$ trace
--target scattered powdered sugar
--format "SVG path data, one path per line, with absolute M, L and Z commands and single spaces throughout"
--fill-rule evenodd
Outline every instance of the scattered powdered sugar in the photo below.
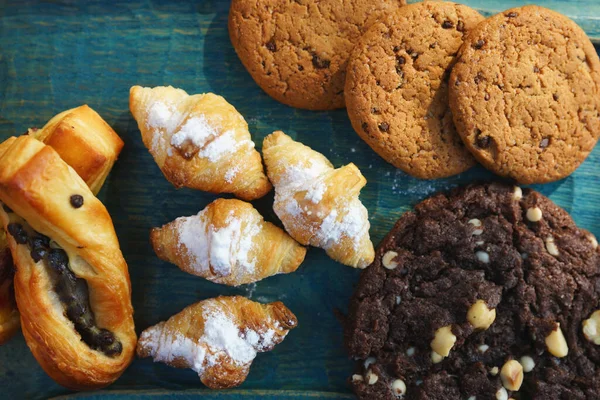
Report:
M 225 175 L 225 181 L 228 183 L 232 183 L 234 179 L 237 175 L 239 173 L 240 169 L 239 165 L 235 165 L 228 170 Z
M 199 116 L 191 117 L 185 123 L 177 132 L 175 132 L 171 138 L 171 145 L 178 147 L 183 145 L 184 143 L 189 142 L 199 148 L 203 148 L 209 140 L 217 136 L 219 131 L 210 125 L 204 115 Z
M 207 361 L 208 365 L 216 365 L 220 356 L 225 352 L 237 365 L 244 365 L 250 362 L 256 357 L 257 351 L 250 343 L 240 336 L 240 331 L 233 321 L 222 312 L 218 312 L 205 310 L 204 315 L 205 320 L 204 329 L 204 334 L 200 340 L 205 343 L 208 347 Z
M 188 256 L 194 261 L 193 269 L 210 280 L 209 272 L 218 277 L 225 277 L 237 272 L 242 273 L 253 273 L 255 269 L 256 258 L 249 256 L 254 245 L 253 240 L 256 235 L 260 233 L 261 229 L 259 216 L 246 219 L 245 224 L 231 212 L 225 222 L 225 226 L 217 229 L 208 220 L 205 209 L 195 216 L 189 217 L 182 217 L 177 220 L 180 246 L 180 251 L 187 251 Z
M 322 199 L 327 189 L 327 186 L 322 182 L 317 182 L 308 189 L 305 196 L 305 199 L 310 201 L 315 204 L 318 204 Z
M 317 233 L 318 238 L 321 240 L 322 246 L 326 249 L 339 242 L 344 236 L 353 240 L 355 248 L 359 247 L 361 238 L 365 232 L 369 228 L 368 219 L 368 213 L 366 209 L 358 199 L 353 199 L 347 207 L 339 212 L 343 213 L 340 221 L 338 211 L 334 209 L 323 220 L 320 229 Z
M 223 155 L 233 153 L 237 150 L 237 148 L 247 144 L 249 141 L 253 145 L 255 144 L 248 140 L 238 141 L 235 137 L 235 130 L 229 130 L 214 139 L 201 149 L 198 154 L 201 157 L 206 158 L 210 161 L 213 162 L 217 161 L 223 157 Z
M 308 166 L 294 164 L 287 166 L 282 177 L 279 179 L 278 185 L 280 189 L 286 189 L 306 185 L 307 183 L 311 183 L 331 167 L 319 160 L 310 159 Z
M 157 101 L 150 104 L 148 108 L 148 114 L 147 125 L 149 128 L 162 129 L 167 129 L 174 115 L 173 107 L 164 103 L 165 102 Z

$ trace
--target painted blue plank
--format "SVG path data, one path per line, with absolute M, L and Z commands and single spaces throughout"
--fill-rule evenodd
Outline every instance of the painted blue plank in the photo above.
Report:
M 281 129 L 326 155 L 337 166 L 354 161 L 369 181 L 361 196 L 370 213 L 373 240 L 378 243 L 401 214 L 430 193 L 494 176 L 480 167 L 452 178 L 436 181 L 415 180 L 385 163 L 354 134 L 344 110 L 321 112 L 295 110 L 271 100 L 254 84 L 230 46 L 226 28 L 228 1 L 138 0 L 117 2 L 68 0 L 45 2 L 25 1 L 0 1 L 0 140 L 25 131 L 29 126 L 41 126 L 57 112 L 85 103 L 97 110 L 123 138 L 127 146 L 100 196 L 111 212 L 131 273 L 137 332 L 164 319 L 193 302 L 222 294 L 240 294 L 262 302 L 281 300 L 299 317 L 300 325 L 272 353 L 259 354 L 243 387 L 234 391 L 210 392 L 204 389 L 193 371 L 177 370 L 145 360 L 137 360 L 114 385 L 87 398 L 117 397 L 128 398 L 145 393 L 152 397 L 203 397 L 208 399 L 259 398 L 351 398 L 346 382 L 353 368 L 343 351 L 341 328 L 333 313 L 337 309 L 345 310 L 359 272 L 332 262 L 323 251 L 311 249 L 302 267 L 294 274 L 274 277 L 251 286 L 231 289 L 204 281 L 155 258 L 148 241 L 149 230 L 182 215 L 193 215 L 216 197 L 193 190 L 176 190 L 165 180 L 141 142 L 136 124 L 128 112 L 128 93 L 130 85 L 175 85 L 193 93 L 210 91 L 223 95 L 247 118 L 256 144 L 275 129 Z M 536 187 L 572 213 L 578 224 L 600 236 L 600 215 L 596 209 L 600 191 L 600 150 L 596 150 L 575 174 L 560 182 Z M 11 398 L 43 398 L 70 395 L 42 372 L 20 335 L 0 349 L 0 389 Z M 600 1 L 544 1 L 540 3 L 570 15 L 594 37 L 599 37 Z M 525 2 L 513 0 L 464 0 L 468 4 L 490 13 Z M 275 221 L 271 195 L 254 203 L 267 220 Z

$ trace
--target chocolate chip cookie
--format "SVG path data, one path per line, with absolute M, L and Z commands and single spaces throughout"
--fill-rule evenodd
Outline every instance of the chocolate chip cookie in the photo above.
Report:
M 358 287 L 352 299 L 345 329 L 347 347 L 351 356 L 362 360 L 359 370 L 351 379 L 353 388 L 361 399 L 394 399 L 403 395 L 406 399 L 451 400 L 480 399 L 600 399 L 600 251 L 594 235 L 575 225 L 569 214 L 536 191 L 498 184 L 467 186 L 447 194 L 438 194 L 417 205 L 414 210 L 403 215 L 378 249 L 375 262 L 362 273 Z
M 344 107 L 344 84 L 347 59 L 355 43 L 367 27 L 381 16 L 392 12 L 404 4 L 406 0 L 322 0 L 318 1 L 300 0 L 232 0 L 229 17 L 229 32 L 232 43 L 241 61 L 258 85 L 270 96 L 283 103 L 294 107 L 315 110 L 324 110 Z
M 600 62 L 594 47 L 581 28 L 565 16 L 538 6 L 526 6 L 505 11 L 484 21 L 469 36 L 461 50 L 450 80 L 450 105 L 457 129 L 467 147 L 484 166 L 500 175 L 512 178 L 522 183 L 540 183 L 554 181 L 568 176 L 582 163 L 594 146 L 600 135 Z
M 467 34 L 485 18 L 467 6 L 445 2 L 423 2 L 404 7 L 373 25 L 358 42 L 350 57 L 345 88 L 347 109 L 353 126 L 360 137 L 388 162 L 414 176 L 426 179 L 446 177 L 465 171 L 476 163 L 456 132 L 448 104 L 448 81 L 455 57 Z

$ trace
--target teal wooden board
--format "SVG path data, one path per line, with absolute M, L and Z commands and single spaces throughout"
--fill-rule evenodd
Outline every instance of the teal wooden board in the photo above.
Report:
M 334 315 L 336 309 L 344 310 L 360 272 L 331 261 L 322 250 L 311 249 L 302 267 L 294 274 L 273 277 L 261 282 L 236 289 L 217 285 L 187 274 L 155 257 L 148 241 L 149 230 L 179 216 L 195 214 L 216 197 L 196 190 L 176 190 L 165 180 L 141 142 L 137 127 L 128 110 L 128 92 L 131 85 L 173 85 L 194 93 L 211 91 L 224 96 L 246 117 L 258 148 L 266 135 L 279 128 L 326 155 L 337 166 L 354 161 L 369 181 L 361 196 L 370 213 L 372 240 L 378 243 L 400 215 L 417 202 L 436 191 L 479 180 L 494 179 L 492 174 L 479 167 L 453 178 L 436 181 L 415 180 L 385 163 L 354 133 L 344 111 L 314 112 L 291 109 L 269 98 L 255 84 L 240 63 L 229 42 L 226 25 L 228 1 L 140 0 L 117 2 L 63 0 L 50 2 L 0 1 L 0 139 L 19 134 L 32 126 L 41 126 L 59 111 L 86 103 L 99 112 L 125 140 L 125 149 L 100 195 L 112 215 L 131 274 L 136 327 L 138 332 L 199 300 L 219 295 L 240 294 L 262 302 L 281 300 L 298 316 L 299 325 L 275 351 L 257 356 L 247 381 L 237 390 L 214 392 L 206 390 L 192 371 L 174 369 L 146 360 L 136 360 L 115 384 L 101 392 L 76 395 L 93 399 L 105 397 L 130 398 L 146 394 L 151 397 L 226 399 L 249 399 L 352 398 L 346 382 L 354 367 L 343 351 L 341 326 Z M 0 398 L 44 398 L 71 394 L 47 377 L 30 353 L 20 334 L 0 349 Z M 600 217 L 597 200 L 600 196 L 600 148 L 596 149 L 577 172 L 563 181 L 536 187 L 570 212 L 579 225 L 600 236 Z M 539 2 L 578 15 L 590 33 L 600 32 L 600 4 L 596 0 L 556 1 Z M 491 11 L 521 3 L 515 0 L 468 0 L 471 5 Z M 271 194 L 254 204 L 268 220 L 276 222 Z

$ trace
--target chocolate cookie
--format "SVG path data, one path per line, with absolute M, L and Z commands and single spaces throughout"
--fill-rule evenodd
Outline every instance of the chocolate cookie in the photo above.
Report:
M 229 31 L 231 40 L 240 59 L 258 85 L 270 96 L 283 103 L 294 107 L 315 110 L 324 110 L 344 107 L 344 84 L 347 59 L 355 43 L 367 27 L 379 17 L 395 10 L 404 4 L 406 0 L 322 0 L 318 1 L 300 0 L 232 0 L 229 17 Z
M 427 179 L 446 177 L 465 171 L 474 165 L 475 161 L 463 144 L 455 129 L 448 103 L 448 81 L 455 57 L 466 35 L 484 18 L 469 7 L 453 3 L 435 2 L 425 2 L 406 6 L 371 26 L 355 47 L 350 58 L 345 88 L 347 109 L 353 126 L 360 137 L 388 162 L 414 176 Z
M 531 190 L 497 184 L 486 184 L 458 189 L 448 194 L 438 194 L 417 205 L 414 211 L 403 215 L 378 249 L 374 263 L 363 272 L 357 289 L 352 299 L 345 333 L 347 347 L 351 356 L 364 360 L 358 373 L 351 378 L 353 388 L 361 399 L 394 399 L 403 394 L 406 399 L 441 400 L 493 399 L 547 400 L 552 399 L 600 399 L 600 306 L 600 252 L 596 239 L 587 231 L 577 228 L 570 216 L 544 196 Z
M 500 175 L 510 177 L 522 183 L 538 183 L 554 181 L 569 175 L 579 166 L 591 151 L 600 135 L 600 62 L 593 45 L 576 23 L 557 13 L 537 6 L 526 6 L 505 11 L 484 21 L 470 34 L 459 54 L 459 58 L 450 78 L 450 104 L 457 129 L 467 147 L 483 165 Z

